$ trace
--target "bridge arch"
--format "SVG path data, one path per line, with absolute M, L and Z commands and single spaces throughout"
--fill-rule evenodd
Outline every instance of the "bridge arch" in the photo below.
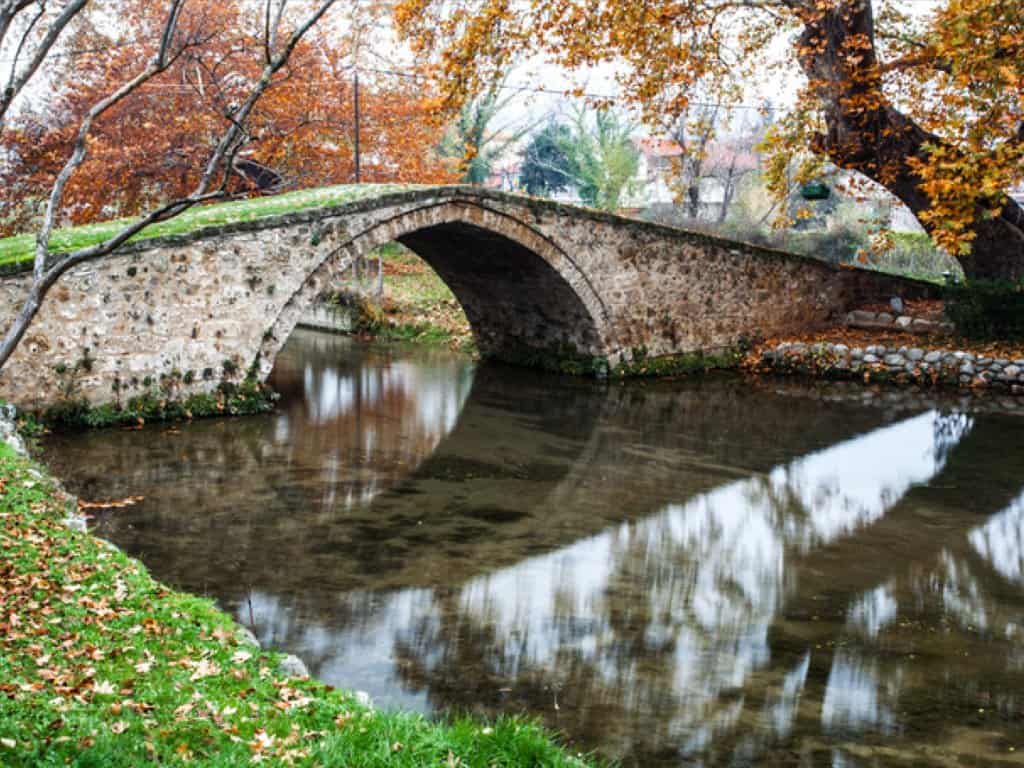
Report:
M 285 302 L 263 337 L 258 356 L 261 380 L 269 374 L 277 355 L 307 309 L 328 289 L 336 288 L 352 262 L 387 242 L 396 241 L 411 249 L 436 271 L 463 307 L 483 355 L 514 361 L 527 354 L 559 348 L 587 357 L 607 356 L 608 309 L 595 287 L 570 254 L 539 232 L 519 219 L 476 202 L 464 200 L 447 200 L 395 212 L 352 233 L 339 222 L 323 223 L 325 245 L 308 274 Z

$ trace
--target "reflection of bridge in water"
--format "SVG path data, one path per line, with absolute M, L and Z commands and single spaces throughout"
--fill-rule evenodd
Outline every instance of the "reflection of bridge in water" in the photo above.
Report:
M 1014 640 L 1023 613 L 1024 497 L 1008 445 L 1020 445 L 1024 421 L 819 401 L 800 390 L 750 392 L 750 383 L 726 379 L 644 388 L 557 387 L 507 370 L 483 368 L 455 426 L 426 460 L 389 468 L 372 502 L 346 504 L 326 492 L 338 482 L 337 468 L 360 457 L 333 455 L 328 429 L 352 428 L 353 408 L 336 407 L 337 382 L 319 385 L 307 406 L 330 416 L 289 441 L 265 439 L 282 421 L 251 420 L 218 443 L 218 424 L 189 437 L 190 467 L 203 466 L 212 483 L 179 487 L 180 455 L 155 453 L 129 473 L 123 490 L 137 492 L 152 479 L 172 480 L 147 494 L 147 504 L 107 523 L 110 537 L 153 564 L 159 576 L 195 590 L 209 588 L 247 620 L 250 600 L 261 640 L 302 654 L 318 677 L 367 690 L 382 704 L 491 712 L 530 710 L 587 744 L 600 743 L 632 765 L 675 764 L 688 754 L 715 763 L 786 762 L 773 750 L 782 744 L 794 764 L 832 764 L 835 751 L 856 765 L 867 743 L 885 741 L 891 761 L 947 762 L 959 755 L 996 755 L 996 740 L 1020 736 L 1022 660 Z M 237 473 L 248 482 L 246 507 L 219 501 L 211 478 Z M 298 481 L 280 467 L 306 455 Z M 976 722 L 979 707 L 999 713 L 991 727 Z M 204 511 L 176 521 L 183 508 Z M 276 513 L 258 501 L 276 498 Z

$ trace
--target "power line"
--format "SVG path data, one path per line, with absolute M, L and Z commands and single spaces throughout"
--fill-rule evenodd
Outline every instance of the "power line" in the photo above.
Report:
M 571 89 L 562 90 L 541 86 L 504 84 L 494 86 L 498 89 L 522 93 L 559 96 L 565 98 L 585 98 L 601 101 L 618 102 L 622 100 L 622 96 L 596 93 L 584 91 L 576 92 Z M 340 72 L 360 72 L 399 77 L 422 82 L 432 80 L 431 76 L 416 72 L 351 65 L 347 65 Z M 689 101 L 690 106 L 705 108 L 719 108 L 729 110 L 747 110 L 762 111 L 776 109 L 771 106 L 721 102 Z M 142 85 L 139 89 L 154 89 L 173 90 L 181 92 L 194 92 L 195 86 L 183 83 L 163 83 L 149 82 Z M 297 77 L 290 77 L 282 81 L 305 86 L 324 86 L 337 85 L 340 79 L 326 80 L 308 80 Z
M 622 96 L 587 92 L 574 92 L 570 89 L 561 90 L 542 86 L 500 84 L 497 89 L 531 94 L 560 96 L 564 98 L 583 98 L 613 102 L 622 100 Z M 344 72 L 363 72 L 398 77 L 420 81 L 433 80 L 431 76 L 412 71 L 388 68 L 379 68 L 357 65 L 347 65 L 340 70 Z M 127 42 L 113 42 L 102 47 L 81 49 L 70 51 L 52 53 L 49 58 L 71 58 L 92 53 L 101 53 L 112 48 L 125 48 L 136 44 Z M 694 107 L 763 111 L 765 106 L 738 103 L 734 104 L 719 102 L 694 102 L 688 102 Z M 143 84 L 143 88 L 154 88 L 192 90 L 192 86 L 185 84 L 163 83 L 150 83 Z M 292 82 L 297 82 L 310 85 L 331 85 L 336 81 L 310 80 L 302 80 L 298 78 L 288 78 Z M 0 58 L 0 64 L 9 64 L 15 61 L 14 57 Z M 933 2 L 933 0 L 910 0 L 922 2 Z
M 617 96 L 587 92 L 572 92 L 572 89 L 562 90 L 538 86 L 498 84 L 495 89 L 551 95 L 576 98 L 587 98 L 605 101 L 617 101 L 622 99 L 621 95 Z M 745 109 L 763 111 L 767 107 L 740 103 L 734 104 L 722 102 L 706 102 L 690 101 L 689 105 L 705 108 Z M 369 72 L 421 80 L 431 80 L 431 76 L 407 71 L 366 67 L 359 66 L 359 71 Z

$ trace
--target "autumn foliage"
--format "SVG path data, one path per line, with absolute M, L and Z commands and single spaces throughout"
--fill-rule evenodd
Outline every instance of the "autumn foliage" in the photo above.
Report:
M 115 106 L 96 123 L 88 144 L 89 156 L 66 188 L 63 225 L 135 214 L 186 194 L 194 187 L 228 114 L 261 73 L 263 28 L 242 0 L 190 0 L 180 24 L 183 37 L 195 32 L 203 43 L 186 51 L 170 69 Z M 1 150 L 10 162 L 0 170 L 0 231 L 6 234 L 30 228 L 61 166 L 70 154 L 78 124 L 89 107 L 114 88 L 154 52 L 165 8 L 145 0 L 126 0 L 117 4 L 124 34 L 116 37 L 87 22 L 79 26 L 67 46 L 71 53 L 57 62 L 53 81 L 70 84 L 48 98 L 45 110 L 25 110 L 3 134 Z M 258 105 L 248 124 L 249 139 L 238 157 L 258 161 L 282 176 L 284 190 L 354 182 L 354 86 L 353 53 L 358 43 L 336 26 L 323 24 L 305 38 Z M 434 151 L 442 131 L 435 118 L 431 91 L 419 79 L 365 71 L 360 73 L 361 180 L 438 183 L 454 180 L 454 169 Z M 251 186 L 240 176 L 231 183 L 235 193 L 245 194 Z
M 1024 180 L 1024 6 L 1020 0 L 941 0 L 933 6 L 904 0 L 657 0 L 641 3 L 630 0 L 533 0 L 525 4 L 498 0 L 399 0 L 395 16 L 418 50 L 434 59 L 447 102 L 454 107 L 520 58 L 539 57 L 573 69 L 606 64 L 616 67 L 623 98 L 638 107 L 656 130 L 669 131 L 700 98 L 728 103 L 753 99 L 752 85 L 770 97 L 783 75 L 800 84 L 800 96 L 768 136 L 769 178 L 781 179 L 798 168 L 798 178 L 813 179 L 826 161 L 858 173 L 891 191 L 917 215 L 937 243 L 961 258 L 969 275 L 1024 278 L 1024 211 L 1006 193 Z

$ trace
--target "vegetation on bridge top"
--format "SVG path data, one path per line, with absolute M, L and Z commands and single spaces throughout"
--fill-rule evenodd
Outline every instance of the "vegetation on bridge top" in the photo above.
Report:
M 384 194 L 410 190 L 417 185 L 384 184 L 337 185 L 336 186 L 302 190 L 271 196 L 198 206 L 172 219 L 152 225 L 137 236 L 134 241 L 188 233 L 205 227 L 225 225 L 271 217 L 312 209 L 335 206 Z M 130 219 L 118 219 L 58 230 L 52 237 L 51 252 L 62 253 L 100 243 L 117 234 Z M 5 267 L 26 264 L 34 260 L 35 234 L 23 234 L 0 239 L 0 271 Z

